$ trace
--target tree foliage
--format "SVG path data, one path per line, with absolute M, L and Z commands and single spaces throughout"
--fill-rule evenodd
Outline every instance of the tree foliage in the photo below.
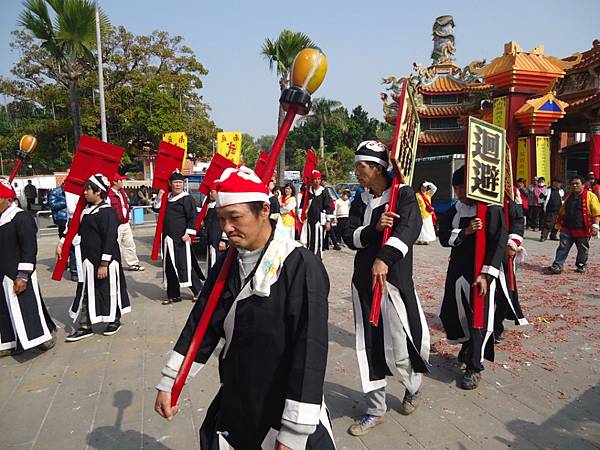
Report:
M 200 157 L 209 157 L 212 153 L 212 140 L 218 130 L 209 115 L 210 109 L 201 97 L 202 77 L 208 72 L 197 59 L 192 49 L 185 45 L 181 36 L 174 36 L 162 31 L 156 31 L 150 35 L 134 35 L 121 26 L 108 31 L 103 43 L 106 112 L 109 142 L 126 147 L 125 162 L 133 162 L 144 143 L 149 141 L 155 149 L 162 135 L 171 131 L 185 131 L 188 135 L 188 150 Z M 68 149 L 71 121 L 68 87 L 53 75 L 58 70 L 53 55 L 45 48 L 37 43 L 29 33 L 19 30 L 13 33 L 12 48 L 20 53 L 21 57 L 12 70 L 13 79 L 0 77 L 0 92 L 15 99 L 11 105 L 26 104 L 38 111 L 37 116 L 18 118 L 9 109 L 8 116 L 0 120 L 0 148 L 15 149 L 13 144 L 25 132 L 37 131 L 39 139 L 39 147 L 34 154 L 38 164 L 46 170 L 64 169 L 72 155 Z M 82 75 L 79 81 L 81 96 L 81 123 L 83 132 L 95 137 L 99 136 L 99 108 L 97 94 L 97 72 L 92 70 Z M 61 157 L 57 158 L 57 149 L 61 149 Z
M 325 147 L 325 157 L 320 159 L 320 168 L 333 181 L 348 179 L 348 173 L 353 170 L 354 162 L 354 151 L 363 140 L 377 139 L 377 132 L 380 122 L 376 119 L 369 116 L 360 105 L 355 107 L 349 115 L 347 109 L 337 102 L 324 99 L 316 99 L 322 105 L 291 131 L 287 143 L 290 150 L 287 155 L 288 164 L 292 170 L 302 170 L 307 149 L 318 149 L 322 130 Z

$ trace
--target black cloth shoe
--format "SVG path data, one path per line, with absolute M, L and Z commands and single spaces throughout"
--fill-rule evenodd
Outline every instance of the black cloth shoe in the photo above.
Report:
M 77 273 L 71 273 L 70 279 L 72 280 L 70 281 L 77 282 L 75 283 L 79 282 Z
M 474 371 L 470 369 L 467 369 L 460 382 L 460 388 L 467 390 L 473 390 L 478 387 L 481 380 L 481 373 Z
M 110 325 L 108 325 L 102 335 L 109 336 L 113 335 L 118 332 L 121 327 L 121 323 L 117 321 L 113 322 L 108 324 Z
M 51 339 L 43 343 L 38 345 L 37 348 L 41 351 L 47 351 L 51 349 L 55 346 L 56 342 L 56 330 L 55 330 L 51 332 Z
M 65 341 L 68 342 L 73 342 L 81 340 L 92 336 L 93 334 L 92 329 L 90 328 L 80 328 L 66 337 Z
M 585 273 L 587 269 L 586 265 L 582 264 L 578 264 L 575 270 L 575 272 L 580 273 Z

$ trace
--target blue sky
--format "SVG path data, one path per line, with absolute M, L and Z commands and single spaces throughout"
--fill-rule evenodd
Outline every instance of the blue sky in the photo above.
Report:
M 360 104 L 371 114 L 382 120 L 380 96 L 380 79 L 390 75 L 404 75 L 411 71 L 413 61 L 430 65 L 431 29 L 435 17 L 446 14 L 454 15 L 458 65 L 464 66 L 474 59 L 485 58 L 489 61 L 502 53 L 504 43 L 514 39 L 526 50 L 543 43 L 547 54 L 562 57 L 591 48 L 593 39 L 600 39 L 600 0 L 559 0 L 445 1 L 426 0 L 406 1 L 307 0 L 299 2 L 267 1 L 133 0 L 100 0 L 100 4 L 114 25 L 124 25 L 128 30 L 137 34 L 148 34 L 157 29 L 181 35 L 210 73 L 203 78 L 202 95 L 212 109 L 212 117 L 218 126 L 226 130 L 247 132 L 255 136 L 276 133 L 278 89 L 276 75 L 269 71 L 267 62 L 259 53 L 265 37 L 275 38 L 284 28 L 307 33 L 321 47 L 328 57 L 329 71 L 326 80 L 315 96 L 337 99 L 350 109 Z M 17 17 L 22 8 L 21 0 L 0 0 L 0 74 L 6 76 L 19 56 L 9 50 L 10 32 L 16 28 Z

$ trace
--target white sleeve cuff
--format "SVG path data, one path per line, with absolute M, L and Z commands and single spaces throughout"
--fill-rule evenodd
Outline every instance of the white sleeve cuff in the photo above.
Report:
M 169 358 L 165 366 L 161 372 L 163 376 L 157 385 L 156 389 L 167 392 L 171 392 L 173 386 L 177 375 L 185 357 L 185 356 L 171 350 Z M 187 381 L 191 377 L 196 375 L 204 365 L 194 362 L 190 370 Z
M 393 237 L 388 238 L 388 239 L 385 244 L 386 246 L 390 246 L 398 250 L 402 253 L 403 257 L 405 257 L 409 249 L 407 245 L 404 242 L 397 238 L 392 236 Z
M 353 243 L 356 248 L 363 248 L 364 246 L 362 245 L 361 238 L 361 234 L 363 230 L 366 226 L 361 226 L 356 229 L 353 233 Z
M 463 230 L 461 229 L 453 229 L 451 233 L 451 235 L 448 242 L 450 246 L 455 246 L 455 242 L 458 237 L 459 233 Z
M 509 237 L 509 242 L 512 241 L 518 246 L 520 246 L 523 240 L 523 237 L 517 234 L 510 234 Z
M 188 229 L 190 228 L 186 229 L 186 234 L 195 236 L 196 234 L 196 230 L 194 229 Z
M 307 426 L 300 430 L 295 429 L 289 426 L 283 422 L 281 428 L 277 436 L 277 441 L 289 448 L 294 449 L 305 449 L 309 436 L 316 431 L 316 426 Z
M 286 420 L 296 424 L 307 425 L 317 425 L 319 422 L 321 408 L 321 404 L 304 403 L 289 399 L 286 399 L 284 409 L 282 416 L 282 420 Z
M 481 272 L 482 274 L 486 274 L 492 276 L 493 278 L 497 278 L 499 274 L 499 270 L 496 268 L 492 266 L 486 265 L 484 265 Z
M 19 263 L 17 269 L 19 271 L 25 271 L 32 272 L 34 269 L 34 265 L 31 263 Z
M 102 254 L 101 260 L 104 261 L 111 261 L 112 257 L 112 255 L 108 254 Z
M 64 235 L 63 237 L 59 238 L 59 241 L 61 244 L 64 243 L 65 239 Z

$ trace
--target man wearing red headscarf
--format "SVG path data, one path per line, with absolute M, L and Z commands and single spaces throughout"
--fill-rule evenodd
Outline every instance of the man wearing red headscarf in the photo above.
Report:
M 253 171 L 245 167 L 226 169 L 216 186 L 217 196 L 215 208 L 229 241 L 237 250 L 225 287 L 191 369 L 192 376 L 199 372 L 223 337 L 225 341 L 219 356 L 220 390 L 208 410 L 200 432 L 201 449 L 206 450 L 215 448 L 295 450 L 307 449 L 334 450 L 330 423 L 323 400 L 323 387 L 327 357 L 328 335 L 327 328 L 329 281 L 324 266 L 316 256 L 285 234 L 275 231 L 275 223 L 270 218 L 269 191 Z M 171 407 L 171 390 L 205 306 L 223 265 L 224 258 L 219 258 L 213 268 L 162 373 L 154 410 L 164 418 L 170 419 L 178 412 L 178 406 Z
M 36 268 L 37 248 L 37 229 L 34 219 L 17 206 L 15 201 L 16 196 L 8 181 L 0 178 L 0 246 L 2 253 L 0 260 L 0 323 L 0 356 L 5 356 L 35 347 L 43 351 L 54 347 L 56 327 L 49 315 L 42 298 L 38 284 Z

